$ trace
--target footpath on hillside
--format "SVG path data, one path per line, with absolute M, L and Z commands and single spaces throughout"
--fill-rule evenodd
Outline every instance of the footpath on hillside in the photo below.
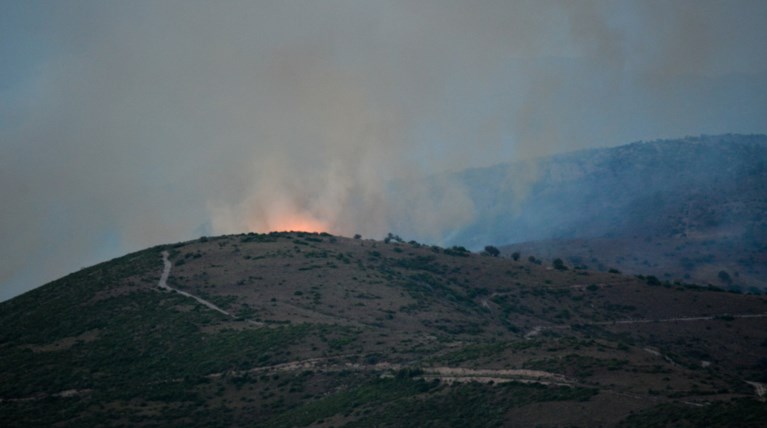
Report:
M 192 298 L 199 303 L 210 309 L 232 318 L 236 318 L 237 316 L 223 309 L 211 302 L 198 296 L 196 296 L 188 292 L 169 286 L 167 283 L 171 270 L 172 264 L 169 258 L 169 254 L 166 250 L 162 252 L 163 264 L 163 271 L 160 279 L 158 283 L 158 287 L 165 290 L 178 293 L 186 297 Z M 257 321 L 248 319 L 244 321 L 257 326 L 263 326 L 264 323 Z
M 167 281 L 171 270 L 172 264 L 169 259 L 169 254 L 166 250 L 162 252 L 164 268 L 160 279 L 158 285 L 160 288 L 178 293 L 184 296 L 194 299 L 199 303 L 211 309 L 230 317 L 234 317 L 233 315 L 209 301 L 181 290 L 171 287 L 167 283 Z

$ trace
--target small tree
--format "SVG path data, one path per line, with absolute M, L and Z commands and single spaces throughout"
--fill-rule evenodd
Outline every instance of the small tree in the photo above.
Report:
M 489 255 L 493 257 L 498 257 L 500 254 L 500 250 L 494 246 L 488 245 L 489 246 L 485 246 L 484 250 L 485 254 Z
M 564 263 L 562 259 L 558 258 L 553 261 L 553 267 L 558 270 L 563 270 L 561 271 L 567 270 L 567 268 Z
M 511 256 L 514 261 L 518 261 L 520 257 L 520 253 L 518 252 L 513 252 Z

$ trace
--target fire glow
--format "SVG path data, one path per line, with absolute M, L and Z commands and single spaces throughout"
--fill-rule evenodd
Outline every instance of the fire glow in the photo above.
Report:
M 314 233 L 329 232 L 330 226 L 328 223 L 317 218 L 308 213 L 283 213 L 280 215 L 273 216 L 264 226 L 263 222 L 259 225 L 251 225 L 250 229 L 265 229 L 260 232 L 294 231 L 309 232 Z

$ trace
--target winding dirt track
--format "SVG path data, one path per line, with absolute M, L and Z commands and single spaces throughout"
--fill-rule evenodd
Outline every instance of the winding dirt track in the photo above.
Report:
M 21 402 L 38 401 L 50 398 L 70 398 L 88 394 L 92 392 L 92 389 L 85 389 L 79 390 L 75 389 L 71 389 L 55 393 L 42 393 L 31 396 L 18 398 L 0 398 L 0 403 L 10 402 L 8 403 Z
M 233 318 L 234 316 L 211 302 L 181 290 L 168 286 L 167 281 L 171 270 L 172 264 L 168 258 L 169 254 L 166 250 L 162 252 L 164 267 L 158 286 L 160 288 L 178 293 L 184 296 L 194 299 L 199 303 L 211 309 Z
M 348 362 L 343 363 L 338 360 L 359 355 L 339 355 L 341 356 L 324 357 L 295 361 L 241 371 L 232 371 L 207 375 L 211 378 L 219 378 L 223 376 L 242 376 L 248 374 L 314 370 L 325 373 L 347 371 L 370 372 L 392 373 L 405 369 L 419 369 L 422 375 L 416 376 L 427 380 L 436 379 L 448 383 L 478 382 L 483 383 L 499 383 L 515 381 L 522 382 L 573 386 L 575 382 L 560 374 L 537 370 L 519 369 L 476 369 L 456 367 L 421 367 L 384 362 L 373 364 L 364 364 Z
M 767 313 L 762 313 L 760 314 L 723 314 L 707 316 L 684 317 L 680 317 L 660 319 L 634 319 L 609 321 L 590 323 L 590 325 L 636 324 L 641 323 L 670 322 L 679 322 L 702 321 L 729 317 L 738 319 L 749 318 L 763 318 L 767 317 Z
M 746 381 L 746 383 L 747 383 L 755 388 L 755 394 L 759 397 L 760 401 L 766 401 L 767 397 L 764 396 L 767 395 L 767 384 L 756 382 L 750 381 Z
M 656 319 L 633 319 L 579 323 L 581 325 L 600 326 L 634 324 L 661 323 L 678 322 L 708 321 L 710 320 L 731 318 L 738 319 L 761 318 L 767 318 L 767 313 L 759 314 L 722 314 L 707 316 L 701 316 L 679 317 Z M 534 327 L 524 336 L 527 338 L 536 336 L 544 330 L 566 329 L 571 327 L 567 325 L 539 326 Z

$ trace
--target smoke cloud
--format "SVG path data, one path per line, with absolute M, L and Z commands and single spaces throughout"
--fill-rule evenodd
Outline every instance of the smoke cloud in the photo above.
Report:
M 766 38 L 767 3 L 760 1 L 451 1 L 131 1 L 30 1 L 0 4 L 0 196 L 0 299 L 8 298 L 86 265 L 151 245 L 211 234 L 298 228 L 379 237 L 390 231 L 408 238 L 440 243 L 477 214 L 465 190 L 445 172 L 588 147 L 699 133 L 764 132 L 767 104 L 767 59 L 760 45 Z M 527 183 L 498 183 L 523 188 Z M 530 183 L 537 177 L 531 164 Z

